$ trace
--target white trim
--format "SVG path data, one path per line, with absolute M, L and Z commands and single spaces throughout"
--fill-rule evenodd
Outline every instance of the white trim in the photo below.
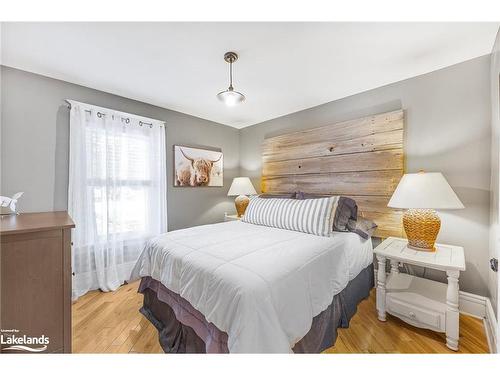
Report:
M 486 314 L 486 302 L 487 298 L 482 296 L 462 291 L 459 291 L 459 311 L 464 314 L 470 315 L 481 319 L 485 318 Z
M 497 332 L 498 327 L 496 318 L 489 297 L 486 300 L 486 307 L 485 305 L 486 315 L 484 320 L 484 324 L 487 338 L 489 347 L 491 353 L 498 353 Z
M 125 117 L 131 117 L 143 121 L 147 121 L 159 123 L 165 125 L 167 122 L 160 120 L 138 115 L 120 111 L 108 108 L 98 106 L 70 99 L 65 99 L 72 107 L 75 103 L 79 105 L 85 109 L 89 110 L 93 110 L 101 112 L 110 113 L 118 116 Z

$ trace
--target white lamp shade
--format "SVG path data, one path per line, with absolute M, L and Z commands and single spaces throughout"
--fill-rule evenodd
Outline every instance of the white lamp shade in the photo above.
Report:
M 421 172 L 417 173 L 405 174 L 400 181 L 389 202 L 388 207 L 396 208 L 435 209 L 462 209 L 464 206 L 444 177 L 441 173 L 430 173 Z
M 249 195 L 253 195 L 257 194 L 257 193 L 249 178 L 247 177 L 237 177 L 235 178 L 234 178 L 230 188 L 227 195 L 230 196 Z
M 243 102 L 245 100 L 245 96 L 242 94 L 236 91 L 231 90 L 227 90 L 217 94 L 217 98 L 228 106 L 234 106 L 239 103 Z

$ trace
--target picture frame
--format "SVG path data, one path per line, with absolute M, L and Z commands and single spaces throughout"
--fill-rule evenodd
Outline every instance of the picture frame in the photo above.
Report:
M 207 148 L 179 145 L 174 145 L 174 187 L 223 187 L 223 154 L 222 150 L 216 150 Z

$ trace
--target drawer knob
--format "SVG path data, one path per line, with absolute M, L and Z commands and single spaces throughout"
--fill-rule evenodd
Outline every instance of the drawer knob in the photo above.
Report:
M 409 315 L 410 318 L 415 319 L 416 318 L 416 314 L 414 312 L 410 312 Z

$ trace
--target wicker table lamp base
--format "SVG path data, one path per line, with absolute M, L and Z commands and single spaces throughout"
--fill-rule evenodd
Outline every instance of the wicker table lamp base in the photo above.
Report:
M 244 195 L 240 195 L 235 198 L 235 205 L 237 213 L 238 218 L 242 217 L 250 201 L 248 197 Z
M 430 209 L 408 209 L 403 216 L 403 224 L 408 240 L 408 247 L 417 250 L 430 252 L 435 251 L 435 242 L 440 229 L 441 222 L 439 217 L 435 211 Z

